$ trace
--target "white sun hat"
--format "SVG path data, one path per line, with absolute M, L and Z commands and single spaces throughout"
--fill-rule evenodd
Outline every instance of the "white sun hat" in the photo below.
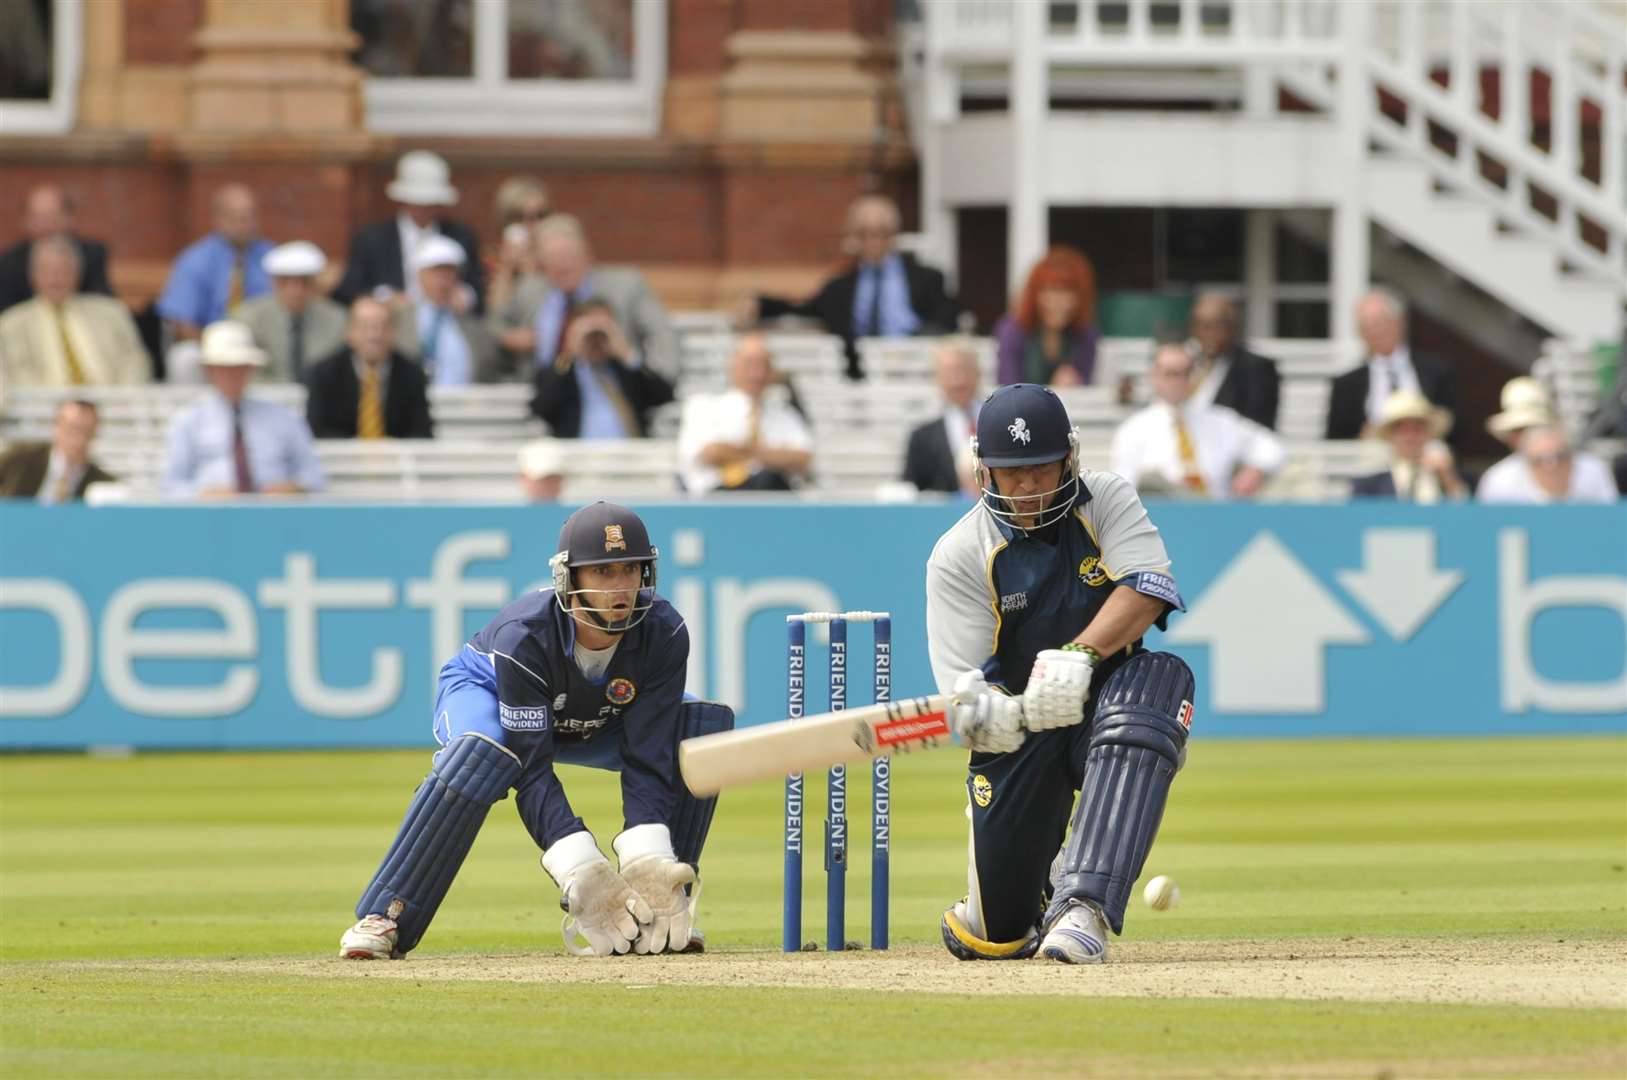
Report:
M 431 151 L 415 150 L 405 154 L 397 161 L 395 178 L 386 188 L 386 195 L 394 201 L 410 205 L 425 206 L 452 205 L 458 201 L 458 191 L 451 185 L 449 166 L 443 158 Z

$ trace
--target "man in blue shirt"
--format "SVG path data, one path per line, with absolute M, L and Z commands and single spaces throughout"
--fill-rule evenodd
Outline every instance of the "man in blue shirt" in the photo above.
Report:
M 259 236 L 256 201 L 253 192 L 242 184 L 226 184 L 215 193 L 212 204 L 215 231 L 187 247 L 176 260 L 164 290 L 156 305 L 159 314 L 169 321 L 177 340 L 197 339 L 203 327 L 223 318 L 241 302 L 269 292 L 271 284 L 261 262 L 273 245 Z
M 1077 437 L 1060 400 L 1048 387 L 1015 383 L 992 392 L 979 411 L 972 449 L 982 500 L 938 540 L 927 567 L 927 623 L 930 658 L 939 687 L 956 695 L 956 730 L 972 733 L 967 785 L 971 834 L 968 894 L 944 913 L 941 929 L 947 949 L 960 959 L 1022 959 L 1036 954 L 1074 965 L 1105 962 L 1109 930 L 1120 933 L 1128 898 L 1156 834 L 1172 780 L 1184 759 L 1194 697 L 1192 673 L 1177 656 L 1143 649 L 1142 634 L 1182 606 L 1162 541 L 1130 483 L 1114 474 L 1080 470 Z
M 418 945 L 490 809 L 513 788 L 521 820 L 543 852 L 542 865 L 560 888 L 567 950 L 596 955 L 697 951 L 702 941 L 692 927 L 691 887 L 717 799 L 695 799 L 677 776 L 677 745 L 682 738 L 733 728 L 733 714 L 723 705 L 684 699 L 689 633 L 677 611 L 655 592 L 657 554 L 640 517 L 623 507 L 599 501 L 575 513 L 564 524 L 557 553 L 549 560 L 554 587 L 530 593 L 507 607 L 442 668 L 432 730 L 441 746 L 386 858 L 356 906 L 357 924 L 342 936 L 341 956 L 357 960 L 400 957 Z M 620 772 L 624 827 L 611 843 L 620 865 L 614 869 L 572 807 L 555 767 L 560 762 Z

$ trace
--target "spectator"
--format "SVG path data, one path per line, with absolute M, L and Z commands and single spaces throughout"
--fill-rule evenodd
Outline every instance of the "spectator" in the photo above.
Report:
M 30 253 L 30 278 L 36 296 L 0 314 L 0 394 L 14 388 L 147 383 L 151 378 L 151 364 L 128 310 L 115 298 L 75 292 L 80 276 L 79 250 L 69 238 L 59 236 L 33 242 Z
M 650 410 L 673 400 L 673 388 L 665 379 L 642 366 L 605 300 L 591 299 L 578 304 L 569 322 L 558 360 L 536 372 L 532 411 L 547 424 L 555 437 L 609 439 L 645 436 Z
M 1617 500 L 1618 490 L 1608 465 L 1591 453 L 1574 451 L 1564 430 L 1557 422 L 1551 420 L 1521 426 L 1516 452 L 1493 465 L 1482 477 L 1476 492 L 1478 501 L 1490 504 L 1542 504 L 1560 502 L 1605 503 Z
M 250 328 L 257 346 L 267 354 L 267 363 L 258 376 L 265 382 L 301 382 L 310 365 L 345 344 L 346 317 L 344 308 L 319 293 L 318 277 L 327 266 L 326 256 L 313 244 L 299 240 L 271 249 L 260 263 L 272 282 L 272 293 L 239 304 L 232 317 Z
M 554 365 L 573 307 L 590 298 L 606 302 L 633 349 L 629 360 L 668 380 L 676 379 L 678 367 L 678 341 L 666 310 L 637 269 L 594 264 L 586 236 L 577 218 L 564 214 L 552 214 L 535 229 L 541 278 L 519 283 L 507 307 L 496 315 L 504 346 L 517 352 L 523 369 L 525 356 L 537 370 Z
M 1002 317 L 993 332 L 998 347 L 997 380 L 1001 385 L 1024 382 L 1055 386 L 1090 384 L 1093 375 L 1099 334 L 1095 324 L 1096 294 L 1093 267 L 1081 253 L 1066 246 L 1054 247 L 1031 269 L 1013 312 Z
M 1191 336 L 1198 364 L 1192 400 L 1196 403 L 1224 406 L 1265 427 L 1275 430 L 1279 404 L 1280 378 L 1275 362 L 1246 349 L 1238 340 L 1238 313 L 1234 304 L 1222 294 L 1207 292 L 1197 296 L 1191 315 Z
M 686 490 L 695 496 L 718 491 L 785 491 L 807 475 L 812 461 L 813 436 L 801 414 L 789 404 L 777 400 L 768 393 L 775 376 L 768 344 L 761 334 L 745 334 L 738 340 L 730 367 L 731 388 L 720 395 L 692 397 L 686 404 L 678 438 L 678 453 Z
M 551 202 L 545 186 L 537 179 L 525 175 L 507 178 L 499 187 L 494 200 L 498 228 L 501 233 L 513 224 L 521 224 L 527 227 L 535 226 L 551 213 Z
M 1487 431 L 1510 450 L 1517 450 L 1521 435 L 1527 428 L 1556 422 L 1557 415 L 1547 390 L 1538 379 L 1530 376 L 1517 376 L 1504 383 L 1500 393 L 1500 411 L 1489 418 L 1486 423 Z
M 556 439 L 538 439 L 527 444 L 520 452 L 521 491 L 525 499 L 534 502 L 552 502 L 560 499 L 565 479 L 565 444 Z
M 1258 495 L 1269 476 L 1281 468 L 1286 456 L 1280 441 L 1268 429 L 1223 406 L 1191 402 L 1195 360 L 1183 344 L 1165 344 L 1156 349 L 1149 378 L 1157 400 L 1127 418 L 1115 432 L 1111 444 L 1111 469 L 1148 493 L 1173 491 L 1197 498 L 1252 498 Z
M 947 340 L 937 348 L 934 358 L 936 381 L 944 403 L 942 415 L 915 428 L 908 438 L 903 478 L 918 490 L 959 493 L 976 498 L 978 489 L 972 473 L 970 443 L 981 401 L 979 363 L 976 351 L 965 341 Z
M 1388 290 L 1378 289 L 1367 293 L 1358 303 L 1356 314 L 1359 333 L 1368 352 L 1362 365 L 1333 379 L 1326 428 L 1327 439 L 1357 439 L 1376 424 L 1388 395 L 1398 389 L 1419 391 L 1434 404 L 1457 415 L 1457 393 L 1453 374 L 1443 362 L 1424 355 L 1412 355 L 1406 341 L 1406 309 L 1398 297 Z
M 44 505 L 82 500 L 89 485 L 116 479 L 90 459 L 89 451 L 98 427 L 98 410 L 91 401 L 66 399 L 57 406 L 51 442 L 17 442 L 0 455 L 0 498 L 33 499 Z
M 490 326 L 503 357 L 503 366 L 512 370 L 529 371 L 534 365 L 532 355 L 535 343 L 535 332 L 530 325 L 521 324 L 516 298 L 523 289 L 529 298 L 523 303 L 533 303 L 547 291 L 546 281 L 541 277 L 535 225 L 514 221 L 504 227 L 497 256 L 490 267 L 490 281 L 487 296 L 487 307 Z M 505 317 L 516 323 L 505 328 Z
M 78 236 L 73 229 L 74 204 L 60 187 L 47 184 L 32 189 L 26 198 L 22 222 L 25 238 L 0 255 L 0 312 L 31 298 L 34 294 L 31 276 L 31 252 L 33 243 L 52 237 L 64 237 L 73 244 L 78 254 L 81 271 L 74 292 L 113 296 L 107 269 L 107 248 L 103 243 Z
M 484 283 L 477 237 L 470 227 L 443 215 L 442 209 L 458 203 L 458 192 L 450 182 L 450 171 L 446 161 L 434 153 L 420 150 L 406 153 L 397 162 L 395 179 L 387 186 L 386 194 L 398 206 L 396 219 L 364 225 L 352 237 L 345 274 L 335 292 L 335 299 L 347 304 L 364 295 L 391 302 L 404 292 L 420 300 L 413 257 L 427 235 L 444 235 L 459 243 L 467 257 L 461 268 L 466 289 L 459 289 L 459 311 L 483 311 Z
M 270 281 L 262 261 L 273 245 L 259 237 L 256 198 L 247 186 L 233 182 L 217 190 L 212 201 L 214 231 L 186 248 L 175 261 L 163 292 L 156 304 L 157 312 L 169 322 L 173 336 L 180 340 L 196 339 L 204 326 L 222 319 L 241 302 L 270 292 Z
M 221 498 L 253 493 L 280 495 L 321 490 L 325 483 L 322 468 L 315 454 L 309 428 L 292 408 L 246 396 L 246 390 L 257 369 L 266 363 L 265 353 L 255 345 L 249 329 L 241 323 L 225 321 L 209 325 L 202 334 L 200 349 L 203 372 L 213 391 L 172 420 L 160 481 L 163 494 L 176 497 Z
M 307 419 L 316 438 L 430 438 L 433 434 L 424 370 L 417 363 L 392 349 L 392 313 L 384 302 L 365 296 L 352 302 L 346 346 L 321 361 L 307 374 Z
M 1452 417 L 1416 391 L 1396 390 L 1387 400 L 1377 426 L 1378 434 L 1390 445 L 1391 465 L 1386 471 L 1354 479 L 1351 492 L 1354 496 L 1387 498 L 1423 504 L 1434 504 L 1446 500 L 1458 501 L 1468 497 L 1469 489 L 1456 468 L 1452 453 L 1440 440 L 1451 429 Z
M 485 321 L 458 308 L 459 274 L 466 259 L 464 249 L 448 236 L 432 235 L 424 238 L 415 256 L 419 299 L 410 303 L 397 317 L 396 349 L 406 356 L 419 361 L 430 380 L 437 386 L 459 386 L 496 381 L 499 377 L 497 347 Z
M 828 333 L 841 337 L 846 345 L 850 378 L 863 375 L 855 341 L 863 337 L 898 337 L 938 335 L 956 330 L 959 310 L 940 271 L 919 264 L 912 255 L 895 250 L 901 219 L 895 202 L 884 196 L 872 194 L 855 199 L 848 212 L 844 251 L 853 257 L 851 266 L 824 284 L 815 296 L 801 302 L 768 295 L 749 297 L 738 314 L 745 323 L 788 315 L 796 315 L 818 320 Z

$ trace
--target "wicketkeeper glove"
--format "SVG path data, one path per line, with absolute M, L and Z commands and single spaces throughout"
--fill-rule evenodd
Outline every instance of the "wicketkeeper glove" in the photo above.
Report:
M 974 669 L 963 673 L 956 679 L 950 711 L 951 723 L 962 744 L 975 751 L 994 753 L 1005 753 L 1019 749 L 1025 737 L 1022 701 L 991 689 L 982 670 Z
M 585 938 L 593 955 L 604 956 L 626 953 L 633 948 L 643 927 L 651 923 L 654 917 L 650 907 L 619 873 L 613 869 L 588 832 L 584 830 L 567 836 L 554 843 L 541 858 L 543 867 L 560 887 L 563 905 L 568 913 L 564 926 L 567 948 L 571 947 L 574 932 Z
M 623 877 L 652 912 L 652 918 L 641 929 L 633 948 L 640 954 L 660 953 L 669 949 L 680 951 L 689 945 L 691 925 L 689 897 L 685 887 L 697 881 L 694 867 L 676 860 L 671 844 L 669 827 L 662 824 L 645 824 L 630 828 L 617 836 L 613 842 Z
M 1080 724 L 1084 719 L 1084 704 L 1088 697 L 1095 664 L 1100 658 L 1094 651 L 1084 647 L 1042 650 L 1038 653 L 1023 695 L 1023 712 L 1028 730 L 1035 732 Z

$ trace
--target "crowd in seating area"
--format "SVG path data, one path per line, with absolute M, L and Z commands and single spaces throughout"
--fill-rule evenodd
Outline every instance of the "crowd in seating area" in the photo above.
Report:
M 1488 428 L 1509 453 L 1476 478 L 1461 467 L 1460 390 L 1447 363 L 1410 348 L 1404 299 L 1382 288 L 1363 296 L 1355 315 L 1365 354 L 1353 367 L 1327 341 L 1243 341 L 1238 307 L 1219 291 L 1195 296 L 1186 334 L 1168 341 L 1103 337 L 1097 322 L 1095 273 L 1084 253 L 1055 247 L 1033 266 L 1007 313 L 981 338 L 940 273 L 899 248 L 899 209 L 879 194 L 856 199 L 844 223 L 842 267 L 807 298 L 751 294 L 726 312 L 669 314 L 638 269 L 598 263 L 585 228 L 533 178 L 512 178 L 497 193 L 498 240 L 484 257 L 477 230 L 454 215 L 460 197 L 444 159 L 416 150 L 401 157 L 386 191 L 397 215 L 356 230 L 342 266 L 309 241 L 262 237 L 254 191 L 234 182 L 213 193 L 213 230 L 178 254 L 155 307 L 163 322 L 162 347 L 153 355 L 110 285 L 108 246 L 77 234 L 68 197 L 54 186 L 34 189 L 23 208 L 24 239 L 0 257 L 0 496 L 51 503 L 270 496 L 416 500 L 723 497 L 760 492 L 831 500 L 977 497 L 970 442 L 981 400 L 995 384 L 1024 380 L 1053 387 L 1078 425 L 1083 466 L 1121 473 L 1148 496 L 1191 499 L 1342 498 L 1529 503 L 1614 501 L 1622 489 L 1627 393 L 1620 390 L 1577 415 L 1560 352 L 1507 383 Z

